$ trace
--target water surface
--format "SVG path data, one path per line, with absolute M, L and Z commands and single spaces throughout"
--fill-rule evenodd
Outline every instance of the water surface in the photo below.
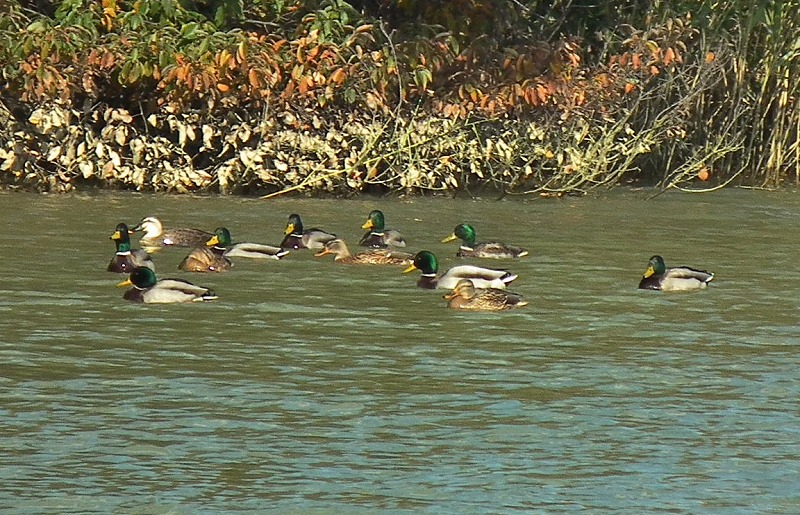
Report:
M 649 201 L 646 193 L 613 193 L 592 198 L 501 202 L 460 199 L 260 200 L 222 197 L 197 198 L 126 194 L 63 196 L 0 194 L 5 229 L 0 245 L 0 412 L 4 445 L 0 458 L 0 508 L 9 513 L 428 512 L 432 513 L 613 511 L 698 513 L 794 512 L 800 504 L 799 312 L 800 282 L 797 247 L 800 199 L 796 194 L 734 190 L 705 195 L 664 195 Z M 338 233 L 355 249 L 366 215 L 375 207 L 385 211 L 388 225 L 403 230 L 412 248 L 435 251 L 444 268 L 457 264 L 456 245 L 439 243 L 461 221 L 472 222 L 480 239 L 496 238 L 530 248 L 531 256 L 517 261 L 477 261 L 520 274 L 512 289 L 529 299 L 529 307 L 509 313 L 456 313 L 445 308 L 442 292 L 421 290 L 396 268 L 342 266 L 307 252 L 294 252 L 278 263 L 238 260 L 228 274 L 187 274 L 176 269 L 186 249 L 167 249 L 154 256 L 159 275 L 184 278 L 216 289 L 219 301 L 193 305 L 145 306 L 123 302 L 119 276 L 104 271 L 115 247 L 108 238 L 117 223 L 157 214 L 168 226 L 229 227 L 236 241 L 279 243 L 288 213 L 299 212 L 306 222 Z M 649 256 L 662 253 L 668 264 L 708 268 L 718 276 L 707 291 L 666 295 L 635 289 Z

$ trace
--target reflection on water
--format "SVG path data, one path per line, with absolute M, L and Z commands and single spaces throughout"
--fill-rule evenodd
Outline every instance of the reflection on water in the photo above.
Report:
M 2 195 L 6 230 L 0 245 L 0 346 L 4 448 L 0 465 L 0 505 L 10 513 L 186 513 L 236 511 L 410 512 L 565 511 L 792 511 L 797 507 L 798 405 L 799 284 L 795 238 L 800 202 L 791 194 L 730 191 L 701 196 L 665 195 L 650 201 L 635 193 L 555 201 L 507 202 L 431 199 L 357 201 L 162 197 L 117 194 L 77 197 Z M 441 292 L 420 290 L 399 268 L 351 267 L 295 251 L 280 262 L 238 261 L 227 274 L 191 275 L 175 269 L 186 249 L 166 249 L 154 257 L 159 275 L 186 278 L 217 290 L 219 301 L 194 305 L 144 306 L 122 302 L 117 276 L 104 271 L 115 247 L 108 238 L 118 221 L 132 223 L 146 215 L 159 215 L 167 225 L 229 226 L 236 241 L 279 243 L 288 213 L 300 212 L 308 226 L 318 225 L 338 233 L 355 248 L 367 212 L 382 207 L 389 226 L 403 230 L 412 248 L 435 251 L 444 267 L 456 265 L 456 245 L 438 243 L 460 220 L 474 223 L 480 238 L 497 238 L 532 249 L 521 261 L 479 261 L 485 265 L 508 267 L 521 276 L 511 287 L 531 301 L 528 307 L 508 313 L 460 313 L 447 310 Z M 715 271 L 718 277 L 707 291 L 673 295 L 635 290 L 651 254 L 660 252 L 670 265 L 690 265 Z

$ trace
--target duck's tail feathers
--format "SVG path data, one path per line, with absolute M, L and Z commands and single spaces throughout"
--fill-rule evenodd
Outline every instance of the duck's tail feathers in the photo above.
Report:
M 518 275 L 509 273 L 505 274 L 502 278 L 501 276 L 501 281 L 506 284 L 508 284 L 518 278 Z
M 218 299 L 218 297 L 216 293 L 210 290 L 205 293 L 199 296 L 192 300 L 195 302 L 209 301 Z

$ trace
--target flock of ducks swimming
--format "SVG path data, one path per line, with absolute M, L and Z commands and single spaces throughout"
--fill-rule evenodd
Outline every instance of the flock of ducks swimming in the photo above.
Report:
M 450 308 L 464 310 L 500 311 L 526 306 L 527 302 L 518 294 L 507 291 L 506 286 L 518 277 L 506 270 L 470 265 L 458 265 L 440 273 L 436 255 L 425 250 L 413 254 L 397 250 L 406 247 L 406 240 L 399 231 L 386 228 L 384 214 L 374 209 L 361 227 L 367 231 L 358 244 L 368 249 L 352 254 L 342 239 L 331 233 L 317 228 L 305 229 L 299 214 L 289 216 L 282 243 L 276 246 L 254 243 L 233 243 L 230 231 L 224 227 L 217 228 L 213 233 L 191 228 L 165 229 L 157 217 L 147 217 L 131 229 L 124 223 L 119 223 L 111 237 L 116 245 L 116 252 L 108 266 L 107 271 L 128 274 L 128 279 L 119 283 L 119 287 L 130 286 L 123 296 L 125 300 L 147 303 L 172 303 L 206 301 L 218 298 L 212 290 L 181 279 L 157 279 L 151 253 L 165 247 L 184 247 L 192 249 L 179 265 L 179 269 L 190 272 L 223 272 L 232 266 L 231 258 L 269 259 L 280 260 L 292 250 L 309 249 L 318 251 L 315 256 L 333 255 L 336 263 L 406 266 L 403 272 L 421 271 L 417 284 L 420 288 L 452 290 L 444 296 Z M 667 268 L 662 257 L 656 255 L 651 258 L 639 285 L 640 289 L 671 291 L 703 289 L 714 277 L 713 273 L 686 267 Z M 456 256 L 467 258 L 513 259 L 528 256 L 528 251 L 520 247 L 495 241 L 477 243 L 474 227 L 461 223 L 442 242 L 461 240 Z M 144 233 L 139 241 L 142 248 L 131 248 L 130 234 Z

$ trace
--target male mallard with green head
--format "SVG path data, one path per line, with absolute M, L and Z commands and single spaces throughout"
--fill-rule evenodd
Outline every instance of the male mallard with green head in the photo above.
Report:
M 499 289 L 491 288 L 475 288 L 473 281 L 469 279 L 461 279 L 457 283 L 451 293 L 443 296 L 448 300 L 448 305 L 451 309 L 468 310 L 495 311 L 509 310 L 515 308 L 524 306 L 529 304 L 518 294 Z
M 322 256 L 329 254 L 335 254 L 334 262 L 345 264 L 366 264 L 389 265 L 408 265 L 412 263 L 412 255 L 407 253 L 395 252 L 384 249 L 372 249 L 354 254 L 351 254 L 347 246 L 343 240 L 337 238 L 326 243 L 322 251 L 315 254 L 316 258 Z
M 137 226 L 133 228 L 133 232 L 138 232 L 143 231 L 144 233 L 140 241 L 141 246 L 147 248 L 158 248 L 164 246 L 191 247 L 201 247 L 213 234 L 198 229 L 184 228 L 176 228 L 165 230 L 161 222 L 157 217 L 144 217 Z
M 194 302 L 212 300 L 217 298 L 216 294 L 207 288 L 195 285 L 189 282 L 177 279 L 166 279 L 158 280 L 154 271 L 145 267 L 137 267 L 132 270 L 128 279 L 117 284 L 118 287 L 133 286 L 124 293 L 123 299 L 135 302 L 150 303 L 173 303 Z
M 438 277 L 438 261 L 434 254 L 428 251 L 420 251 L 414 257 L 413 264 L 406 268 L 402 273 L 408 273 L 418 269 L 423 273 L 417 283 L 420 288 L 431 289 L 438 288 L 453 289 L 460 279 L 470 279 L 477 288 L 490 288 L 505 289 L 507 284 L 518 277 L 505 270 L 499 270 L 468 265 L 463 265 L 452 267 Z
M 714 274 L 709 272 L 682 266 L 683 267 L 666 268 L 665 263 L 662 257 L 658 255 L 655 255 L 650 258 L 645 272 L 639 284 L 639 289 L 646 289 L 666 291 L 685 291 L 706 288 L 709 282 L 714 278 Z
M 215 230 L 214 235 L 206 243 L 206 245 L 224 249 L 223 256 L 230 258 L 235 258 L 239 257 L 257 259 L 280 259 L 289 253 L 289 251 L 275 246 L 246 242 L 233 244 L 230 232 L 226 227 L 220 227 Z
M 455 227 L 453 234 L 443 239 L 442 242 L 449 242 L 460 238 L 462 242 L 459 249 L 456 254 L 459 257 L 496 258 L 518 258 L 528 255 L 528 251 L 519 247 L 505 244 L 500 242 L 489 242 L 475 243 L 476 236 L 474 228 L 467 224 L 460 224 Z
M 336 235 L 316 228 L 308 229 L 304 229 L 302 221 L 298 214 L 291 214 L 284 232 L 285 236 L 279 247 L 285 249 L 301 249 L 305 248 L 312 249 L 322 249 L 327 242 L 336 238 Z
M 397 230 L 385 228 L 385 220 L 383 212 L 379 210 L 373 210 L 369 215 L 368 219 L 362 226 L 363 229 L 368 229 L 368 231 L 361 239 L 359 243 L 360 246 L 379 248 L 384 248 L 388 246 L 402 247 L 406 247 L 406 242 L 402 234 Z
M 116 243 L 116 252 L 114 256 L 107 267 L 107 271 L 119 273 L 129 273 L 136 267 L 146 267 L 155 270 L 154 264 L 149 254 L 144 249 L 131 249 L 129 233 L 129 229 L 127 225 L 123 223 L 119 223 L 116 227 L 115 231 L 110 238 Z

